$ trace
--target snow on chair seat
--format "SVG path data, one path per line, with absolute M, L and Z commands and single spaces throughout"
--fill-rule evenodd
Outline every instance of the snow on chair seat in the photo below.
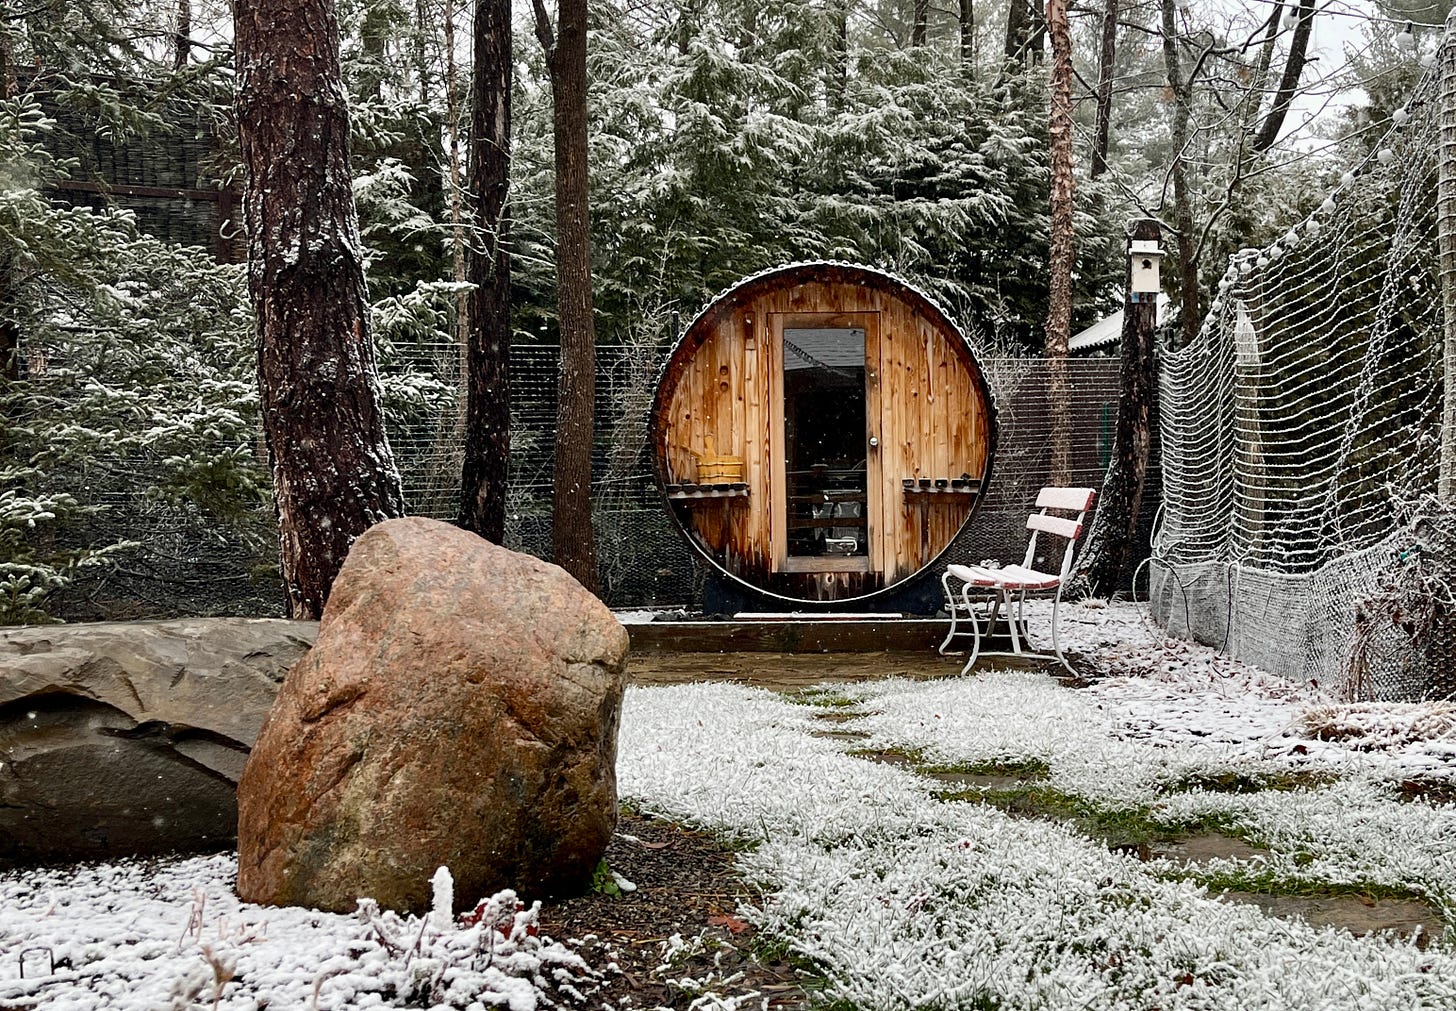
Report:
M 961 580 L 979 587 L 1003 587 L 1015 589 L 1035 590 L 1055 588 L 1060 579 L 1058 575 L 1045 573 L 1026 568 L 1020 565 L 1012 565 L 1001 568 L 992 568 L 977 566 L 950 565 L 947 572 Z
M 981 624 L 984 619 L 986 636 L 991 633 L 1004 605 L 1004 620 L 1012 643 L 1012 654 L 1056 659 L 1069 671 L 1073 670 L 1060 649 L 1058 623 L 1062 587 L 1072 569 L 1076 542 L 1082 531 L 1083 521 L 1095 498 L 1095 489 L 1044 487 L 1037 496 L 1038 512 L 1030 514 L 1025 525 L 1031 534 L 1022 563 L 1003 566 L 949 564 L 941 579 L 951 626 L 938 651 L 945 654 L 956 635 L 973 635 L 973 646 L 962 673 L 968 672 L 983 654 Z M 1024 604 L 1027 593 L 1043 593 L 1054 591 L 1051 625 L 1052 655 L 1023 649 L 1021 639 L 1025 635 Z M 1038 539 L 1045 536 L 1066 541 L 1059 571 L 1054 574 L 1031 568 L 1037 556 Z M 963 631 L 957 626 L 964 621 L 970 622 L 971 631 Z M 1053 514 L 1052 510 L 1076 514 L 1072 518 Z M 952 579 L 962 584 L 958 591 L 952 588 Z

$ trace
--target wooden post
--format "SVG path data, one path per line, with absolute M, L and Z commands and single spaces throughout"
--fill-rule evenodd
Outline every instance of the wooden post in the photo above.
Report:
M 1112 457 L 1104 482 L 1082 566 L 1094 595 L 1109 596 L 1122 587 L 1131 571 L 1131 554 L 1151 450 L 1153 394 L 1156 379 L 1154 337 L 1157 320 L 1157 291 L 1134 291 L 1134 268 L 1133 243 L 1158 243 L 1162 233 L 1157 221 L 1143 219 L 1133 222 L 1129 230 L 1129 256 L 1126 277 L 1127 294 L 1121 340 L 1120 394 Z
M 1443 506 L 1456 506 L 1456 37 L 1456 9 L 1447 18 L 1445 35 L 1439 47 L 1438 70 L 1440 77 L 1440 154 L 1438 184 L 1438 238 L 1444 332 L 1443 364 L 1445 377 L 1438 485 L 1438 495 Z

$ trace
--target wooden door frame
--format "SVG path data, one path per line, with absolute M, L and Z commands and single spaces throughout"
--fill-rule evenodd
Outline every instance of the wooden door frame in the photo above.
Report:
M 770 511 L 771 572 L 857 572 L 875 574 L 876 540 L 882 528 L 880 484 L 880 451 L 868 441 L 880 435 L 880 311 L 767 312 L 772 371 L 769 377 L 771 507 Z M 802 565 L 791 564 L 788 552 L 786 417 L 783 338 L 785 329 L 816 329 L 863 329 L 865 334 L 865 425 L 864 442 L 866 458 L 866 556 L 847 556 L 835 567 L 829 567 L 839 560 L 802 556 Z

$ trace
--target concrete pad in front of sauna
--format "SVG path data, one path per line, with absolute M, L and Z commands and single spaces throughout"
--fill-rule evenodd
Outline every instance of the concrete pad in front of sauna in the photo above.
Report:
M 895 677 L 913 680 L 927 680 L 959 676 L 965 657 L 941 656 L 932 650 L 912 651 L 889 650 L 870 652 L 717 652 L 695 651 L 630 653 L 626 664 L 630 683 L 642 685 L 663 685 L 710 681 L 733 681 L 777 691 L 792 691 L 823 682 L 855 682 Z M 994 669 L 1052 670 L 1047 661 L 1013 656 L 984 657 L 968 676 Z
M 827 681 L 850 682 L 896 677 L 917 680 L 956 676 L 963 661 L 929 652 L 790 653 L 761 652 L 686 652 L 629 654 L 626 671 L 632 684 L 659 685 L 707 681 L 733 681 L 777 691 L 791 691 Z
M 1309 896 L 1286 896 L 1261 893 L 1230 891 L 1216 897 L 1224 901 L 1255 905 L 1269 915 L 1303 920 L 1313 926 L 1335 926 L 1358 936 L 1390 932 L 1402 938 L 1414 936 L 1421 947 L 1443 936 L 1446 924 L 1432 907 L 1419 900 L 1386 898 L 1378 899 L 1349 895 Z

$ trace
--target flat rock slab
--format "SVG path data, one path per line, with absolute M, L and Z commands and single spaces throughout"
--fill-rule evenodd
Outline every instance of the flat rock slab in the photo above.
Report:
M 1359 936 L 1388 932 L 1402 938 L 1415 937 L 1418 945 L 1424 947 L 1433 939 L 1441 938 L 1446 928 L 1444 920 L 1426 903 L 1412 899 L 1372 899 L 1356 896 L 1283 896 L 1230 890 L 1217 897 L 1225 901 L 1253 905 L 1273 916 L 1301 919 L 1314 926 L 1334 926 Z
M 1151 847 L 1150 857 L 1164 858 L 1187 865 L 1197 865 L 1220 859 L 1249 861 L 1267 859 L 1270 851 L 1249 844 L 1241 839 L 1220 833 L 1206 833 L 1155 844 Z
M 926 777 L 948 786 L 963 789 L 974 789 L 989 792 L 1023 789 L 1044 782 L 1044 777 L 1039 777 L 1004 774 L 992 774 L 966 773 L 943 771 L 922 772 Z
M 0 630 L 0 865 L 231 847 L 236 833 L 235 784 L 287 668 L 307 652 L 317 632 L 314 623 L 226 618 L 20 627 Z
M 174 620 L 15 627 L 0 631 L 0 707 L 29 709 L 29 700 L 41 696 L 67 696 L 102 703 L 122 712 L 136 722 L 157 722 L 198 729 L 251 746 L 273 702 L 286 670 L 312 646 L 317 634 L 317 623 L 271 619 L 199 618 Z
M 864 731 L 846 730 L 816 730 L 809 733 L 814 737 L 825 739 L 849 741 L 859 741 L 869 739 L 870 735 Z

